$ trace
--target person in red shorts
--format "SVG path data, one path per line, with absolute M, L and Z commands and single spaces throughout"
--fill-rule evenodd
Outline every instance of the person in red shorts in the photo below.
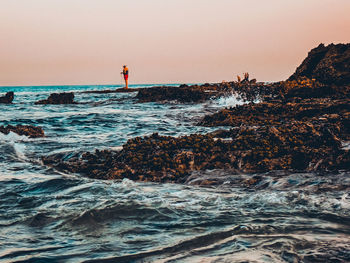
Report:
M 128 89 L 128 77 L 129 71 L 127 66 L 125 64 L 123 67 L 123 71 L 120 73 L 123 74 L 125 82 L 125 88 Z

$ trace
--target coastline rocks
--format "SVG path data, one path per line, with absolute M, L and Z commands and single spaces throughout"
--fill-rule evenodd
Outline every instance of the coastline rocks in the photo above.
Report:
M 4 96 L 0 97 L 0 103 L 3 104 L 11 104 L 14 98 L 14 92 L 10 91 L 11 92 L 7 92 Z
M 74 93 L 70 92 L 72 93 L 51 93 L 47 100 L 42 100 L 35 102 L 36 105 L 41 104 L 76 104 L 78 103 L 74 101 Z
M 11 132 L 13 132 L 19 135 L 23 135 L 27 136 L 31 138 L 36 138 L 45 137 L 44 131 L 41 127 L 37 127 L 28 125 L 19 125 L 15 126 L 10 125 L 6 126 L 0 126 L 0 132 L 5 134 L 6 135 L 10 133 Z
M 296 71 L 288 80 L 294 80 L 299 77 L 304 76 L 310 78 L 316 78 L 319 82 L 330 85 L 350 85 L 350 44 L 331 44 L 327 46 L 320 44 L 319 46 L 311 50 L 308 55 L 302 63 L 296 70 Z
M 326 47 L 322 45 L 310 52 L 308 57 L 289 80 L 267 84 L 254 81 L 234 82 L 174 87 L 156 87 L 140 89 L 136 97 L 139 102 L 167 101 L 174 100 L 178 102 L 199 102 L 225 95 L 235 94 L 242 99 L 251 103 L 221 110 L 214 114 L 205 116 L 198 124 L 206 126 L 229 126 L 231 130 L 220 130 L 207 134 L 195 134 L 179 137 L 161 136 L 157 134 L 144 137 L 138 137 L 128 140 L 120 151 L 105 150 L 78 154 L 59 154 L 42 157 L 43 163 L 60 171 L 80 174 L 91 178 L 106 179 L 121 179 L 126 178 L 137 181 L 184 183 L 194 174 L 199 171 L 220 170 L 232 171 L 234 173 L 264 173 L 269 171 L 316 172 L 336 172 L 350 169 L 350 150 L 342 145 L 350 140 L 350 86 L 348 82 L 350 73 L 348 52 L 350 45 L 331 45 Z M 259 183 L 261 176 L 256 176 L 243 183 L 249 187 Z M 211 185 L 217 182 L 208 178 L 202 185 Z
M 43 157 L 43 163 L 58 170 L 70 173 L 78 173 L 88 177 L 102 179 L 121 179 L 126 178 L 138 181 L 167 182 L 184 183 L 193 172 L 217 169 L 232 170 L 236 172 L 253 173 L 260 173 L 273 170 L 302 171 L 333 171 L 347 167 L 346 163 L 349 158 L 348 151 L 341 149 L 341 142 L 338 137 L 340 132 L 337 125 L 314 124 L 303 121 L 295 121 L 279 126 L 243 127 L 226 131 L 203 135 L 195 134 L 180 137 L 160 136 L 156 134 L 146 137 L 137 137 L 128 141 L 120 152 L 107 150 L 83 153 L 82 155 L 67 159 L 62 154 Z

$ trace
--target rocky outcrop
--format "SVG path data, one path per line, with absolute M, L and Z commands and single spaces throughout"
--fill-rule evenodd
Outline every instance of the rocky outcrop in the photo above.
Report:
M 76 104 L 78 103 L 74 101 L 74 93 L 70 92 L 72 93 L 53 93 L 45 100 L 41 100 L 34 103 L 36 104 Z
M 342 145 L 350 140 L 350 87 L 341 83 L 347 83 L 349 71 L 347 57 L 348 45 L 331 45 L 327 47 L 321 46 L 310 52 L 309 56 L 289 80 L 268 84 L 247 80 L 227 83 L 172 87 L 156 87 L 139 90 L 137 98 L 140 102 L 175 100 L 179 102 L 199 102 L 220 96 L 234 93 L 246 101 L 260 103 L 251 103 L 235 107 L 223 109 L 216 113 L 205 117 L 197 124 L 214 127 L 227 126 L 231 129 L 221 130 L 207 134 L 193 134 L 188 136 L 176 137 L 154 135 L 131 139 L 124 145 L 122 151 L 100 150 L 78 154 L 59 154 L 43 157 L 43 163 L 58 170 L 71 173 L 78 173 L 92 178 L 107 179 L 121 179 L 126 178 L 139 181 L 168 182 L 185 183 L 195 172 L 216 169 L 223 169 L 246 173 L 260 173 L 271 171 L 335 172 L 341 170 L 350 170 L 350 150 Z M 249 186 L 254 184 L 262 178 L 257 176 L 246 182 Z M 208 180 L 205 184 L 211 185 L 212 181 Z
M 0 103 L 5 104 L 11 104 L 14 98 L 14 92 L 10 91 L 12 92 L 7 92 L 5 95 L 5 96 L 0 97 Z
M 350 85 L 350 44 L 331 44 L 327 46 L 320 44 L 319 46 L 311 50 L 308 55 L 302 63 L 296 70 L 296 71 L 288 80 L 294 80 L 298 78 L 303 76 L 312 79 L 316 79 L 320 82 L 329 85 L 335 85 L 339 86 L 344 85 Z
M 129 178 L 130 180 L 184 183 L 193 172 L 215 169 L 224 169 L 247 173 L 258 173 L 275 170 L 298 171 L 328 171 L 349 170 L 350 158 L 349 150 L 342 149 L 342 141 L 350 141 L 350 97 L 341 96 L 343 89 L 331 89 L 331 92 L 324 94 L 318 91 L 327 89 L 328 86 L 306 78 L 300 78 L 296 80 L 281 82 L 267 85 L 255 83 L 244 84 L 240 83 L 228 83 L 224 86 L 231 91 L 240 94 L 246 98 L 253 99 L 260 96 L 264 100 L 257 104 L 252 103 L 225 109 L 211 115 L 205 116 L 199 124 L 207 126 L 230 126 L 231 130 L 219 130 L 213 133 L 204 135 L 198 134 L 176 138 L 154 134 L 148 137 L 138 137 L 130 140 L 124 145 L 122 150 L 118 152 L 107 150 L 86 153 L 73 157 L 70 153 L 68 157 L 61 154 L 43 157 L 43 162 L 47 165 L 62 171 L 73 173 L 79 173 L 89 177 L 103 179 L 116 179 Z
M 6 134 L 6 135 L 10 133 L 11 132 L 13 132 L 19 135 L 23 135 L 33 138 L 45 137 L 44 131 L 41 127 L 37 127 L 28 125 L 19 125 L 15 126 L 10 125 L 6 126 L 0 126 L 0 132 Z

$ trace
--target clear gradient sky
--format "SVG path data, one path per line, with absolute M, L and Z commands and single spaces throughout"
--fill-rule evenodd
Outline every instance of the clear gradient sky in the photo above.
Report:
M 128 64 L 130 71 L 130 83 L 183 83 L 228 81 L 248 70 L 252 76 L 262 81 L 273 81 L 285 79 L 290 75 L 306 56 L 308 51 L 320 43 L 350 43 L 350 0 L 0 0 L 0 86 L 11 85 L 53 85 L 76 84 L 120 84 L 120 72 L 122 64 Z

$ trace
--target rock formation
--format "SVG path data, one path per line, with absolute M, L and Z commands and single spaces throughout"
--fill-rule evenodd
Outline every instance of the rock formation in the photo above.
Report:
M 0 97 L 0 103 L 5 104 L 11 104 L 14 98 L 14 92 L 10 91 L 11 92 L 7 92 L 5 95 L 5 96 Z
M 331 44 L 327 46 L 320 44 L 319 46 L 311 50 L 308 55 L 302 63 L 296 70 L 296 71 L 288 80 L 294 80 L 299 77 L 304 76 L 311 79 L 317 79 L 319 82 L 330 85 L 350 85 L 350 44 Z

